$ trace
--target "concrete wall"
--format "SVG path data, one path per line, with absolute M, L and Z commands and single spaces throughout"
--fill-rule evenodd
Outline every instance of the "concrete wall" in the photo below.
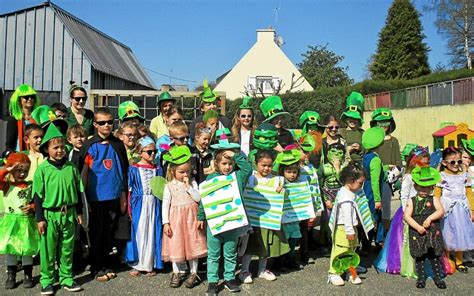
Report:
M 401 109 L 393 109 L 393 114 L 397 127 L 393 135 L 398 138 L 402 150 L 406 143 L 413 143 L 425 146 L 429 146 L 432 152 L 433 146 L 433 140 L 432 133 L 439 129 L 442 122 L 452 122 L 456 124 L 463 122 L 467 124 L 470 129 L 474 129 L 474 103 L 472 104 L 449 105 Z M 363 128 L 365 129 L 369 128 L 370 120 L 372 111 L 364 113 L 365 122 Z

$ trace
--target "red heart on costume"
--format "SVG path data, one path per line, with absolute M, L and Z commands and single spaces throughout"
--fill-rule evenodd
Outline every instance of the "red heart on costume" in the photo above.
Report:
M 105 159 L 104 161 L 103 159 L 103 163 L 104 167 L 108 170 L 111 170 L 112 166 L 112 160 L 110 159 Z

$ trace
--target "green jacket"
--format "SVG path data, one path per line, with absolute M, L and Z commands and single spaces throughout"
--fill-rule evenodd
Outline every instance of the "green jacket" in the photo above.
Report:
M 248 179 L 252 172 L 252 168 L 249 162 L 245 156 L 242 152 L 234 154 L 235 165 L 240 169 L 235 171 L 238 185 L 239 187 L 240 195 L 242 196 L 246 183 Z M 206 219 L 204 208 L 200 201 L 197 217 L 199 221 L 205 221 Z M 206 180 L 209 180 L 215 177 L 221 176 L 223 174 L 215 172 L 216 173 L 211 174 L 207 176 Z

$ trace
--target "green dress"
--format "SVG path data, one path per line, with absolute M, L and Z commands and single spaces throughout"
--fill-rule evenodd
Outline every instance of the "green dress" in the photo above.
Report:
M 4 195 L 3 200 L 5 212 L 3 217 L 0 221 L 0 254 L 8 254 L 20 256 L 32 256 L 37 254 L 39 250 L 39 245 L 40 239 L 35 218 L 33 214 L 24 214 L 21 208 L 30 203 L 32 199 L 31 188 L 31 182 L 28 182 L 26 187 L 14 186 L 12 183 Z

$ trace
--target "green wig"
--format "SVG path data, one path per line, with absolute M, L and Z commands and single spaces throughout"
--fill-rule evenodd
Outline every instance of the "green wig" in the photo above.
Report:
M 37 108 L 40 104 L 40 100 L 38 95 L 36 91 L 32 88 L 32 86 L 25 84 L 21 84 L 23 85 L 18 86 L 15 91 L 12 95 L 10 99 L 9 106 L 9 111 L 12 117 L 13 117 L 17 120 L 21 120 L 23 116 L 20 97 L 33 95 L 35 96 L 35 100 L 34 104 L 33 109 Z
M 209 110 L 208 110 L 204 113 L 203 118 L 203 122 L 206 123 L 207 123 L 208 120 L 214 118 L 219 118 L 219 115 L 217 111 L 211 109 Z

